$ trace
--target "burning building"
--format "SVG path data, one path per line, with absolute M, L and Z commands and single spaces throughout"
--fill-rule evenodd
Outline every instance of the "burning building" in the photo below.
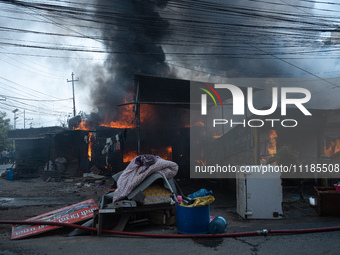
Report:
M 299 120 L 299 124 L 293 128 L 287 128 L 280 126 L 272 127 L 271 125 L 255 128 L 251 128 L 240 125 L 236 126 L 227 133 L 219 138 L 214 140 L 210 149 L 208 157 L 218 162 L 222 162 L 234 165 L 248 165 L 275 164 L 275 157 L 279 150 L 287 146 L 295 151 L 301 165 L 322 164 L 331 164 L 335 165 L 339 163 L 340 119 L 340 114 L 339 110 L 325 110 L 311 109 L 312 116 L 302 116 L 298 109 L 288 109 L 287 115 Z M 280 115 L 279 111 L 265 117 L 272 119 L 279 119 Z M 326 178 L 319 172 L 314 172 L 313 178 Z M 214 150 L 214 148 L 224 148 L 218 150 Z
M 114 120 L 110 118 L 111 114 L 98 119 L 92 117 L 85 119 L 77 116 L 69 121 L 69 131 L 61 128 L 53 131 L 46 129 L 38 135 L 32 135 L 35 129 L 10 131 L 9 138 L 16 140 L 17 160 L 26 160 L 26 166 L 28 170 L 27 159 L 34 159 L 35 155 L 42 157 L 35 162 L 33 168 L 60 157 L 65 157 L 68 163 L 67 168 L 68 173 L 75 175 L 89 170 L 94 165 L 108 174 L 116 173 L 124 169 L 133 158 L 140 154 L 153 154 L 175 162 L 179 165 L 178 177 L 189 177 L 190 169 L 190 130 L 197 129 L 202 135 L 202 139 L 209 140 L 208 146 L 200 151 L 202 165 L 207 164 L 207 160 L 234 165 L 254 165 L 272 163 L 277 151 L 285 145 L 289 145 L 298 152 L 301 164 L 338 163 L 340 158 L 340 110 L 329 110 L 311 109 L 312 116 L 302 116 L 298 109 L 287 109 L 287 115 L 294 119 L 299 119 L 299 125 L 293 128 L 287 128 L 280 125 L 275 126 L 267 125 L 257 128 L 239 125 L 219 135 L 212 134 L 208 136 L 205 123 L 199 122 L 190 126 L 189 110 L 190 106 L 190 81 L 142 75 L 134 75 L 134 93 L 129 95 L 130 99 L 113 109 L 118 117 Z M 280 119 L 280 108 L 271 115 L 265 118 Z M 320 175 L 315 174 L 315 179 Z
M 180 167 L 179 176 L 189 176 L 189 119 L 190 81 L 142 75 L 134 75 L 134 94 L 128 93 L 129 100 L 126 98 L 122 104 L 110 109 L 116 113 L 112 113 L 107 109 L 101 111 L 106 113 L 99 118 L 95 118 L 100 114 L 93 114 L 87 119 L 82 119 L 78 116 L 69 121 L 69 127 L 73 129 L 84 130 L 89 131 L 89 151 L 91 151 L 91 162 L 97 166 L 107 168 L 112 172 L 117 172 L 123 170 L 126 165 L 135 157 L 140 154 L 152 154 L 157 155 L 165 159 L 175 161 Z M 112 148 L 117 148 L 117 135 L 123 135 L 123 139 L 119 144 L 125 147 L 113 151 Z M 102 150 L 106 148 L 105 152 Z
M 106 108 L 95 114 L 85 117 L 77 116 L 69 120 L 69 129 L 58 128 L 56 130 L 49 128 L 18 130 L 11 131 L 9 138 L 16 141 L 17 155 L 16 160 L 26 164 L 39 155 L 39 160 L 33 167 L 35 171 L 49 161 L 62 157 L 68 162 L 66 172 L 70 175 L 78 175 L 89 170 L 93 165 L 109 175 L 123 170 L 132 159 L 140 154 L 153 154 L 175 162 L 180 166 L 178 177 L 189 177 L 189 156 L 190 152 L 189 145 L 189 129 L 190 81 L 142 75 L 134 75 L 134 93 L 129 93 L 122 103 L 114 107 Z M 37 140 L 44 143 L 40 146 L 35 146 Z M 24 165 L 23 171 L 29 169 Z

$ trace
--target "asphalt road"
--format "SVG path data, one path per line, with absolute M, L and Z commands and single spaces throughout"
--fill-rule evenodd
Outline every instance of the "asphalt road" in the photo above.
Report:
M 339 254 L 340 246 L 340 231 L 325 232 L 302 234 L 270 234 L 266 235 L 222 238 L 202 238 L 198 239 L 170 238 L 157 238 L 116 236 L 107 234 L 100 236 L 81 236 L 65 237 L 71 230 L 61 229 L 47 233 L 20 240 L 7 240 L 0 237 L 0 255 L 15 255 L 20 254 L 37 255 L 49 254 L 47 255 L 84 254 L 136 254 L 140 255 L 145 254 L 220 254 L 249 254 L 253 255 L 268 254 L 302 254 L 309 255 L 314 254 L 318 255 L 325 254 L 329 255 L 334 254 Z M 316 217 L 304 220 L 296 221 L 288 221 L 284 220 L 270 221 L 265 220 L 253 221 L 247 221 L 242 224 L 232 223 L 232 226 L 227 226 L 226 233 L 243 232 L 261 230 L 264 228 L 271 229 L 307 229 L 340 226 L 340 217 L 328 217 L 322 218 Z M 141 231 L 147 233 L 159 233 L 163 234 L 176 233 L 175 229 L 168 229 L 155 227 L 150 229 L 140 228 Z
M 63 235 L 71 232 L 61 229 L 29 238 L 18 240 L 10 240 L 8 233 L 4 230 L 0 236 L 0 255 L 15 255 L 22 254 L 26 255 L 87 254 L 115 254 L 130 254 L 183 254 L 187 255 L 192 254 L 250 254 L 254 255 L 267 254 L 304 254 L 309 255 L 314 254 L 318 255 L 325 254 L 329 255 L 334 254 L 338 255 L 340 252 L 340 231 L 314 233 L 306 234 L 270 234 L 266 236 L 249 236 L 233 238 L 197 239 L 184 239 L 180 238 L 172 239 L 168 238 L 164 239 L 140 237 L 127 237 L 107 235 L 98 236 L 79 236 L 67 237 Z M 319 217 L 312 208 L 303 210 L 291 210 L 286 212 L 287 217 L 282 220 L 240 220 L 235 215 L 235 219 L 227 218 L 229 224 L 226 230 L 227 233 L 251 231 L 261 230 L 265 228 L 270 229 L 303 229 L 340 226 L 340 217 Z M 214 215 L 218 215 L 226 208 L 220 209 L 222 198 L 216 201 L 216 207 L 210 212 Z M 147 231 L 155 233 L 174 233 L 176 230 L 159 229 Z M 29 203 L 38 201 L 28 198 L 20 202 L 22 206 L 36 206 Z M 1 165 L 0 172 L 11 166 Z M 2 207 L 0 210 L 6 210 L 10 213 L 9 209 Z M 4 201 L 3 206 L 8 202 Z M 0 225 L 1 229 L 5 225 Z M 230 213 L 229 216 L 234 215 Z
M 135 255 L 148 254 L 232 254 L 277 254 L 304 254 L 308 255 L 313 254 L 338 254 L 340 247 L 340 232 L 329 232 L 325 233 L 278 235 L 259 236 L 217 239 L 164 239 L 125 237 L 103 236 L 87 236 L 67 237 L 57 236 L 39 237 L 27 239 L 11 241 L 1 244 L 1 249 L 0 254 L 6 255 L 27 254 L 47 254 L 51 255 L 64 254 L 123 254 Z

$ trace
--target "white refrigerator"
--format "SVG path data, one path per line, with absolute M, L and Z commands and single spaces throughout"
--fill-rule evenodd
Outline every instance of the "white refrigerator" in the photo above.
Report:
M 282 189 L 280 173 L 268 173 L 262 174 L 262 172 L 258 173 L 248 173 L 238 172 L 236 175 L 236 183 L 237 205 L 237 213 L 244 219 L 283 219 L 282 202 Z

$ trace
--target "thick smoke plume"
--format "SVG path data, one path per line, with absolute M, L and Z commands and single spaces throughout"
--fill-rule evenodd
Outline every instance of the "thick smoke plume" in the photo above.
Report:
M 163 37 L 168 34 L 169 22 L 161 17 L 156 11 L 166 6 L 167 1 L 141 1 L 131 0 L 121 1 L 117 0 L 111 1 L 101 0 L 97 0 L 98 9 L 97 18 L 101 20 L 105 20 L 105 25 L 103 25 L 103 36 L 105 39 L 105 45 L 108 52 L 112 52 L 108 56 L 105 62 L 105 67 L 110 74 L 110 79 L 103 79 L 101 75 L 96 79 L 96 83 L 92 92 L 92 103 L 98 109 L 98 113 L 91 113 L 91 120 L 95 122 L 101 120 L 104 116 L 113 121 L 117 118 L 117 104 L 123 103 L 124 100 L 131 102 L 134 85 L 133 78 L 134 74 L 139 74 L 154 75 L 166 77 L 171 76 L 169 67 L 165 62 L 165 55 L 160 43 Z M 110 16 L 105 13 L 102 6 L 106 6 L 109 10 Z
M 311 51 L 314 43 L 319 39 L 320 33 L 316 31 L 326 23 L 322 20 L 314 19 L 315 25 L 309 23 L 314 15 L 314 2 L 303 2 L 294 0 L 287 3 L 279 0 L 266 3 L 259 1 L 211 1 L 212 7 L 220 5 L 224 8 L 208 10 L 210 5 L 206 4 L 207 8 L 198 6 L 210 1 L 195 2 L 181 9 L 178 1 L 164 0 L 165 1 L 137 0 L 118 1 L 96 0 L 98 8 L 95 19 L 100 20 L 103 25 L 102 30 L 106 48 L 109 53 L 105 63 L 105 69 L 111 74 L 108 79 L 98 75 L 92 89 L 92 104 L 99 110 L 97 114 L 92 114 L 92 120 L 100 121 L 105 116 L 114 121 L 117 117 L 117 104 L 122 103 L 124 99 L 131 101 L 134 87 L 133 74 L 143 74 L 200 81 L 221 82 L 223 78 L 214 79 L 214 74 L 226 78 L 233 78 L 254 77 L 259 78 L 282 77 L 310 77 L 304 70 L 313 72 L 317 65 L 311 66 L 301 53 Z M 167 65 L 164 51 L 169 61 L 185 68 L 175 70 Z M 182 52 L 183 54 L 171 55 L 171 52 Z M 164 43 L 169 37 L 172 44 Z M 283 59 L 294 55 L 295 59 Z M 160 15 L 159 11 L 167 10 Z M 201 73 L 194 70 L 201 70 Z

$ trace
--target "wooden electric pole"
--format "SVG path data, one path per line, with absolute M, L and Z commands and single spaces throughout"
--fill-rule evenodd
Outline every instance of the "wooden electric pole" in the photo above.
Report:
M 72 82 L 73 99 L 73 114 L 75 118 L 76 113 L 75 106 L 75 99 L 74 86 L 74 82 L 77 81 L 79 81 L 79 79 L 78 77 L 75 81 L 74 79 L 74 74 L 72 71 L 72 80 L 68 80 L 67 78 L 67 82 Z

